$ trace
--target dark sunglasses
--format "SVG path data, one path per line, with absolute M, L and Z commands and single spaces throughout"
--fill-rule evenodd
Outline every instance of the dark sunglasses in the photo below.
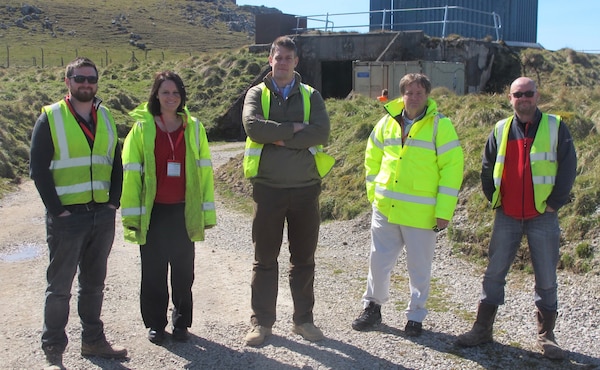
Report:
M 527 97 L 529 98 L 534 96 L 535 92 L 536 91 L 527 91 L 525 92 L 517 92 L 511 93 L 514 98 L 520 98 L 523 96 Z
M 75 75 L 68 77 L 72 79 L 77 83 L 83 83 L 87 78 L 88 83 L 92 84 L 96 84 L 98 81 L 98 77 L 96 76 L 90 76 L 78 75 Z

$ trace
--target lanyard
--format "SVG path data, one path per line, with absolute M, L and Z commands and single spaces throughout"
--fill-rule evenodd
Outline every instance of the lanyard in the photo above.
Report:
M 87 124 L 83 119 L 75 110 L 72 105 L 70 100 L 70 96 L 66 96 L 65 99 L 67 105 L 71 113 L 79 124 L 85 135 L 93 142 L 95 139 L 95 134 L 97 123 L 97 112 L 92 105 L 91 116 L 92 114 L 93 133 L 90 129 Z
M 172 156 L 174 161 L 175 159 L 175 148 L 180 145 L 181 141 L 183 140 L 184 132 L 186 126 L 187 125 L 183 124 L 182 130 L 180 130 L 179 134 L 175 143 L 175 145 L 173 142 L 170 134 L 166 128 L 162 115 L 159 116 L 160 122 L 161 123 L 157 122 L 157 123 L 160 129 L 166 133 L 172 150 Z

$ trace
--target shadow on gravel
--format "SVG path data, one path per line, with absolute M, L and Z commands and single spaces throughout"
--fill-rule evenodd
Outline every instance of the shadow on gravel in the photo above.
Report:
M 334 339 L 326 338 L 322 341 L 313 343 L 308 342 L 301 339 L 297 342 L 283 337 L 274 337 L 270 344 L 276 347 L 283 347 L 291 351 L 313 359 L 325 368 L 334 369 L 386 369 L 391 368 L 399 370 L 406 370 L 406 368 L 383 358 L 375 356 L 368 352 L 351 344 Z
M 299 338 L 300 342 L 293 341 L 282 337 L 280 337 L 270 343 L 274 346 L 287 348 L 289 350 L 311 358 L 328 369 L 387 369 L 391 368 L 401 370 L 406 368 L 380 357 L 374 356 L 368 352 L 351 344 L 334 339 L 326 338 L 322 341 L 314 343 L 306 342 Z
M 445 333 L 430 331 L 424 329 L 422 335 L 418 337 L 409 337 L 400 329 L 381 324 L 376 330 L 401 337 L 407 340 L 440 352 L 447 353 L 477 363 L 484 368 L 489 369 L 522 368 L 549 369 L 600 369 L 600 359 L 577 353 L 566 351 L 566 359 L 562 361 L 547 360 L 540 352 L 535 352 L 497 342 L 490 343 L 475 347 L 468 348 L 455 345 L 456 336 Z
M 130 369 L 121 363 L 127 363 L 129 357 L 122 359 L 107 359 L 99 357 L 91 356 L 89 357 L 85 357 L 88 361 L 92 363 L 101 369 L 112 370 L 125 370 Z
M 373 368 L 406 370 L 404 367 L 373 355 L 350 344 L 327 338 L 321 342 L 311 343 L 300 339 L 296 341 L 277 335 L 270 336 L 264 344 L 256 348 L 269 347 L 277 348 L 277 352 L 290 351 L 290 355 L 284 355 L 290 362 L 283 362 L 267 357 L 258 351 L 250 350 L 236 350 L 191 334 L 188 343 L 173 343 L 169 340 L 162 346 L 167 350 L 189 362 L 185 369 L 268 369 L 287 370 L 298 369 L 298 362 L 306 365 L 320 365 L 325 368 L 338 369 L 369 369 Z M 294 357 L 295 353 L 301 357 Z M 308 359 L 312 359 L 314 364 Z
M 183 368 L 187 369 L 278 369 L 287 370 L 296 369 L 296 367 L 287 365 L 258 353 L 252 352 L 241 352 L 223 345 L 190 333 L 190 340 L 184 343 L 179 342 L 165 341 L 163 347 L 174 354 L 188 361 L 188 365 Z

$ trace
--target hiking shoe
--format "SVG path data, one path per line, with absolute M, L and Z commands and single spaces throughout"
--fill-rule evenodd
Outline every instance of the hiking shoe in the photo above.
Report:
M 93 343 L 88 343 L 82 342 L 81 351 L 81 356 L 96 356 L 106 358 L 123 358 L 127 356 L 127 351 L 124 347 L 120 346 L 111 346 L 105 339 L 101 339 Z
M 406 335 L 412 337 L 416 337 L 421 335 L 422 333 L 422 323 L 409 320 L 406 325 L 404 330 Z
M 56 346 L 48 346 L 43 348 L 44 353 L 46 358 L 46 365 L 43 370 L 60 370 L 64 369 L 62 362 L 63 350 Z
M 361 331 L 372 328 L 378 325 L 382 322 L 381 309 L 381 305 L 376 304 L 373 302 L 369 302 L 369 304 L 363 311 L 357 319 L 352 322 L 352 327 L 354 330 Z
M 259 325 L 254 325 L 250 332 L 249 331 L 245 338 L 246 345 L 252 346 L 256 346 L 260 345 L 264 342 L 266 337 L 272 335 L 272 329 Z
M 300 335 L 305 339 L 309 341 L 319 341 L 324 339 L 324 335 L 321 330 L 312 323 L 305 323 L 301 324 L 294 324 L 292 328 L 292 332 Z

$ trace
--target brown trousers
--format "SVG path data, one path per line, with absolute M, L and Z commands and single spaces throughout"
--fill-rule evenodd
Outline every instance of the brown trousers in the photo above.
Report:
M 290 257 L 289 282 L 294 305 L 293 320 L 295 324 L 313 323 L 314 289 L 315 253 L 317 245 L 320 223 L 319 198 L 321 190 L 320 184 L 299 188 L 274 188 L 261 184 L 253 184 L 254 214 L 252 234 L 255 253 L 251 285 L 251 293 L 252 323 L 266 327 L 272 327 L 276 319 L 276 305 L 278 290 L 278 258 L 283 238 L 284 224 L 287 220 L 287 225 Z

